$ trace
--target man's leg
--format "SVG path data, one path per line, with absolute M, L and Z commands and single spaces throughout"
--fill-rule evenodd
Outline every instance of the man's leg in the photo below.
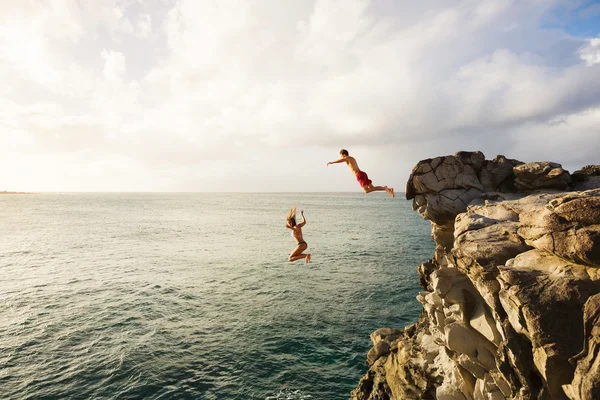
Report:
M 371 184 L 363 186 L 363 192 L 368 193 L 376 191 L 386 191 L 393 199 L 395 196 L 394 190 L 393 188 L 389 188 L 386 186 L 374 186 Z
M 370 193 L 376 191 L 387 191 L 387 186 L 374 186 L 371 184 L 370 184 L 362 187 L 364 192 L 366 193 Z

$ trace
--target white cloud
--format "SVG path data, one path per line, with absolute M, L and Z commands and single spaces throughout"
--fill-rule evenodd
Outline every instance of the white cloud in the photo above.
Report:
M 561 154 L 554 161 L 561 163 L 566 168 L 573 172 L 587 164 L 598 164 L 597 151 L 600 146 L 600 108 L 595 108 L 577 113 L 559 116 L 545 123 L 528 123 L 518 127 L 511 132 L 513 145 L 513 153 L 515 157 L 530 158 L 537 160 L 547 160 L 548 154 Z M 530 145 L 535 142 L 535 146 Z
M 581 49 L 580 53 L 581 59 L 585 61 L 588 66 L 592 66 L 596 64 L 600 64 L 600 38 L 595 38 L 589 40 L 586 46 Z
M 103 75 L 106 80 L 112 82 L 117 82 L 121 81 L 126 70 L 126 64 L 125 57 L 122 53 L 113 51 L 103 50 L 101 54 L 102 58 L 104 61 Z
M 89 188 L 87 177 L 103 165 L 107 174 L 94 178 L 99 188 L 149 185 L 143 190 L 205 188 L 191 184 L 189 177 L 199 178 L 210 188 L 235 190 L 236 185 L 250 189 L 239 176 L 250 170 L 260 184 L 253 190 L 289 190 L 285 177 L 319 190 L 352 188 L 336 181 L 334 187 L 321 183 L 322 165 L 342 147 L 358 150 L 367 170 L 376 171 L 386 182 L 401 186 L 418 157 L 429 157 L 465 149 L 480 149 L 490 156 L 515 150 L 525 162 L 543 148 L 547 158 L 560 162 L 562 158 L 588 164 L 594 155 L 565 145 L 560 148 L 537 144 L 544 131 L 567 134 L 559 125 L 548 124 L 558 118 L 568 121 L 573 144 L 589 142 L 591 125 L 586 123 L 600 106 L 599 40 L 573 37 L 557 29 L 540 29 L 544 16 L 555 7 L 568 5 L 568 1 L 454 0 L 386 2 L 359 0 L 270 1 L 108 0 L 84 3 L 66 0 L 37 7 L 21 1 L 0 5 L 0 105 L 6 105 L 0 115 L 0 155 L 26 159 L 35 152 L 42 159 L 65 157 L 75 170 L 62 186 L 55 180 L 57 190 Z M 297 178 L 293 169 L 274 169 L 272 163 L 283 163 L 302 154 L 295 164 L 309 175 Z M 0 179 L 41 183 L 32 172 L 22 173 L 22 179 L 0 175 Z M 394 168 L 377 169 L 379 159 L 393 156 L 392 147 L 399 158 L 385 161 Z M 124 165 L 131 169 L 127 174 L 115 172 Z M 161 177 L 177 174 L 170 181 Z
M 141 14 L 139 17 L 136 25 L 137 29 L 137 34 L 142 37 L 148 37 L 152 30 L 152 20 L 150 15 L 148 14 Z

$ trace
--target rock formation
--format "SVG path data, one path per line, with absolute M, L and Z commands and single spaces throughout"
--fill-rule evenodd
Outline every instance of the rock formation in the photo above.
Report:
M 374 332 L 371 337 L 374 346 L 366 357 L 369 369 L 352 394 L 352 400 L 420 399 L 461 400 L 534 399 L 600 400 L 600 166 L 588 166 L 572 174 L 553 162 L 525 163 L 500 156 L 488 161 L 481 152 L 460 152 L 455 155 L 424 160 L 416 165 L 407 183 L 406 195 L 420 215 L 431 222 L 436 249 L 433 258 L 418 267 L 423 290 L 417 298 L 424 306 L 418 323 L 401 330 L 386 328 Z

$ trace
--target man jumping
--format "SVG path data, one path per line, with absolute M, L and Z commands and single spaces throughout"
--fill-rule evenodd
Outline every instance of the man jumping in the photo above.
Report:
M 364 193 L 368 193 L 376 191 L 386 191 L 393 199 L 395 196 L 394 189 L 386 186 L 373 186 L 371 181 L 368 176 L 365 172 L 360 170 L 354 157 L 349 156 L 348 151 L 344 149 L 340 150 L 341 159 L 327 163 L 327 165 L 345 162 L 356 177 L 357 180 L 363 189 Z

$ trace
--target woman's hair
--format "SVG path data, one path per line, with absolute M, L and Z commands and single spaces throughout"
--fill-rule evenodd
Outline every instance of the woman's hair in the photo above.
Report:
M 296 226 L 296 219 L 295 221 L 296 213 L 296 207 L 294 206 L 292 206 L 289 211 L 287 216 L 287 220 L 288 224 L 292 227 Z

